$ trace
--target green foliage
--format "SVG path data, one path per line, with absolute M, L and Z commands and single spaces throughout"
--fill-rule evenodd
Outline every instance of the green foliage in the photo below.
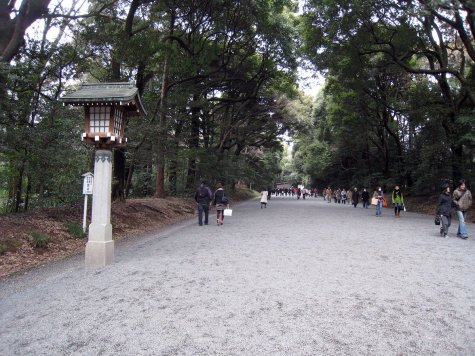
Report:
M 324 95 L 318 104 L 314 129 L 299 133 L 295 164 L 300 173 L 313 175 L 313 180 L 342 185 L 372 186 L 378 184 L 390 186 L 397 184 L 417 194 L 425 194 L 437 191 L 441 180 L 474 177 L 474 103 L 473 59 L 466 55 L 473 48 L 473 44 L 464 43 L 466 48 L 459 48 L 465 55 L 466 61 L 461 61 L 452 44 L 459 41 L 464 28 L 451 21 L 459 9 L 450 3 L 435 2 L 357 1 L 327 1 L 311 0 L 306 2 L 306 11 L 303 15 L 300 30 L 303 40 L 302 52 L 318 69 L 326 72 L 327 78 Z M 321 162 L 327 162 L 322 170 Z M 321 149 L 321 156 L 315 153 Z
M 14 62 L 0 65 L 0 203 L 6 211 L 19 211 L 38 207 L 76 204 L 81 198 L 81 174 L 91 169 L 91 149 L 78 141 L 84 125 L 83 109 L 64 108 L 57 102 L 66 85 L 75 81 L 136 81 L 148 115 L 143 118 L 129 118 L 126 133 L 129 140 L 122 169 L 116 164 L 115 185 L 124 184 L 125 196 L 153 196 L 161 182 L 170 194 L 187 196 L 193 192 L 199 179 L 206 178 L 213 184 L 220 181 L 232 188 L 237 183 L 266 187 L 278 180 L 346 185 L 402 184 L 416 191 L 430 190 L 441 177 L 474 176 L 474 63 L 465 48 L 471 41 L 461 41 L 453 22 L 443 22 L 443 16 L 427 17 L 435 12 L 451 18 L 458 9 L 449 2 L 410 2 L 357 0 L 307 1 L 304 15 L 295 14 L 297 2 L 288 0 L 143 2 L 136 9 L 127 2 L 89 1 L 90 16 L 77 20 L 66 17 L 48 23 L 54 28 L 72 29 L 70 40 L 63 41 L 41 33 L 29 36 Z M 297 92 L 297 65 L 300 54 L 326 76 L 325 90 L 315 104 Z M 289 158 L 281 140 L 290 135 L 295 142 L 293 157 Z M 165 177 L 159 176 L 161 163 L 165 165 Z
M 50 239 L 48 235 L 44 233 L 36 231 L 31 232 L 30 241 L 31 243 L 34 248 L 45 248 L 48 244 Z
M 84 238 L 86 235 L 83 231 L 81 224 L 75 223 L 67 223 L 66 226 L 68 233 L 74 237 L 75 238 Z

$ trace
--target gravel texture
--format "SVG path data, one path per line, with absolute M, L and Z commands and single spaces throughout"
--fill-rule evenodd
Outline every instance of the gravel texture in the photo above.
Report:
M 233 217 L 227 217 L 223 226 L 216 226 L 214 215 L 209 226 L 199 227 L 196 220 L 187 221 L 156 234 L 117 243 L 115 264 L 95 270 L 84 270 L 84 256 L 78 256 L 0 281 L 0 355 L 391 355 L 475 355 L 475 239 L 463 240 L 455 237 L 457 221 L 453 223 L 448 239 L 441 238 L 431 216 L 405 212 L 401 219 L 395 219 L 390 209 L 383 209 L 383 217 L 375 218 L 373 209 L 325 203 L 321 198 L 301 200 L 288 197 L 273 197 L 264 210 L 257 199 L 234 206 Z

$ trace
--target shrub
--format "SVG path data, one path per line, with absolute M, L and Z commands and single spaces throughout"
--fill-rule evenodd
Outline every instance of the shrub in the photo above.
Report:
M 67 224 L 67 232 L 75 238 L 84 238 L 85 236 L 85 234 L 81 225 L 77 223 L 71 223 Z
M 46 247 L 49 241 L 49 236 L 43 233 L 35 231 L 34 230 L 31 234 L 31 243 L 33 247 L 38 248 L 42 248 Z

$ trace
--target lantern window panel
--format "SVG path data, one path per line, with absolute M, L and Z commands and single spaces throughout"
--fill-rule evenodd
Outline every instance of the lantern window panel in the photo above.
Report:
M 90 132 L 109 132 L 110 111 L 111 108 L 107 106 L 98 106 L 94 107 L 90 107 Z
M 117 136 L 121 136 L 122 134 L 123 114 L 123 110 L 120 110 L 122 109 L 116 107 L 115 109 L 114 116 L 114 134 Z

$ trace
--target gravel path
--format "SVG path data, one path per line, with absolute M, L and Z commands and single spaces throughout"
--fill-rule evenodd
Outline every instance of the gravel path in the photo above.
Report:
M 235 207 L 233 217 L 227 218 L 224 226 L 198 226 L 193 219 L 157 234 L 117 244 L 115 264 L 96 270 L 84 270 L 82 256 L 55 263 L 0 282 L 0 355 L 391 355 L 475 355 L 475 239 L 462 240 L 455 237 L 456 220 L 447 239 L 441 238 L 430 216 L 408 213 L 396 221 L 390 209 L 383 209 L 383 218 L 375 218 L 374 210 L 326 203 L 320 199 L 273 198 L 266 209 L 261 209 L 257 199 Z

